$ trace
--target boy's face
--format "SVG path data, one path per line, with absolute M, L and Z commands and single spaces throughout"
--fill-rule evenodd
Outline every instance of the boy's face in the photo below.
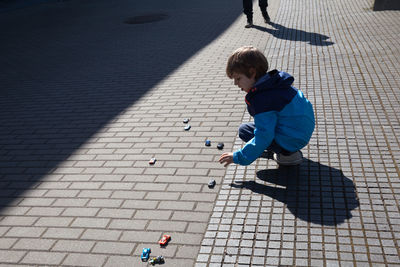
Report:
M 241 88 L 241 90 L 246 92 L 247 94 L 256 82 L 255 77 L 256 73 L 250 72 L 252 73 L 250 77 L 248 77 L 244 74 L 240 73 L 234 73 L 233 72 L 232 77 L 234 81 L 234 84 L 240 88 Z

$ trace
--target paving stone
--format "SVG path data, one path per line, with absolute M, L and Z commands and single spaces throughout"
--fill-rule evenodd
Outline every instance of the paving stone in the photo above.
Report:
M 158 206 L 158 209 L 164 209 L 168 210 L 173 208 L 175 210 L 193 210 L 195 203 L 196 202 L 180 201 L 161 201 Z
M 110 220 L 111 219 L 99 218 L 79 218 L 75 219 L 71 226 L 73 227 L 92 228 L 104 228 L 109 224 Z
M 101 209 L 99 213 L 98 212 L 98 217 L 115 218 L 122 218 L 120 219 L 127 218 L 132 218 L 133 214 L 134 214 L 135 210 L 129 209 L 114 209 L 104 208 L 106 209 Z
M 0 239 L 0 249 L 8 249 L 12 247 L 14 243 L 16 243 L 18 239 L 16 238 L 6 238 L 2 237 L 4 238 Z
M 5 217 L 2 221 L 1 219 L 0 225 L 5 226 L 30 226 L 34 224 L 34 222 L 38 220 L 38 218 L 36 217 L 30 217 L 12 216 L 7 216 L 9 217 Z
M 77 253 L 70 253 L 65 259 L 63 263 L 63 265 L 84 266 L 89 266 L 93 265 L 98 266 L 102 265 L 106 260 L 106 256 L 104 255 L 92 255 Z
M 72 252 L 82 253 L 91 251 L 91 250 L 95 243 L 94 241 L 90 241 L 72 240 L 58 240 L 56 244 L 54 245 L 52 249 L 53 251 Z
M 45 228 L 41 227 L 12 227 L 6 234 L 7 237 L 22 237 L 20 238 L 27 237 L 32 237 L 32 238 L 41 236 L 46 230 Z
M 109 266 L 109 267 L 121 265 L 122 266 L 133 266 L 139 262 L 141 261 L 139 257 L 125 256 L 121 256 L 113 255 L 109 257 L 108 258 L 104 266 Z
M 215 200 L 216 196 L 215 194 L 205 193 L 183 193 L 181 199 L 181 200 L 194 201 L 207 201 L 212 202 Z
M 97 242 L 92 251 L 95 253 L 118 255 L 131 255 L 136 245 L 131 243 L 108 242 L 107 242 Z
M 207 227 L 207 223 L 201 223 L 193 222 L 189 222 L 187 230 L 188 233 L 204 233 Z
M 171 232 L 182 232 L 186 229 L 187 223 L 188 222 L 169 221 L 156 220 L 152 220 L 147 227 L 148 230 L 159 230 Z
M 155 209 L 159 203 L 158 201 L 142 200 L 125 200 L 122 206 L 124 208 L 145 209 Z
M 56 227 L 68 227 L 73 219 L 72 218 L 62 217 L 63 218 L 57 217 L 41 217 L 35 224 L 35 226 L 39 226 Z
M 73 198 L 61 198 L 63 199 L 58 199 L 54 202 L 53 206 L 64 207 L 82 207 L 86 205 L 90 200 L 86 198 L 81 199 Z
M 179 257 L 192 259 L 196 258 L 199 252 L 199 248 L 196 246 L 179 246 L 177 252 L 176 252 Z
M 164 191 L 166 189 L 167 185 L 168 184 L 150 183 L 137 183 L 135 186 L 135 190 L 152 191 Z
M 43 237 L 47 238 L 64 239 L 75 239 L 79 237 L 82 233 L 84 231 L 83 229 L 79 229 L 65 228 L 58 227 L 56 228 L 48 228 L 44 234 L 43 233 Z
M 168 220 L 171 216 L 171 211 L 152 210 L 139 210 L 135 213 L 134 218 L 137 219 L 151 219 Z
M 174 244 L 184 244 L 195 245 L 199 246 L 201 242 L 202 237 L 203 236 L 199 234 L 183 233 L 175 233 L 173 236 L 173 240 Z
M 50 265 L 59 265 L 62 261 L 66 255 L 65 253 L 53 252 L 38 252 L 32 251 L 34 252 L 28 252 L 26 256 L 22 259 L 22 263 L 29 264 Z
M 122 234 L 121 239 L 122 241 L 141 242 L 148 242 L 153 240 L 154 242 L 158 242 L 158 241 L 161 237 L 162 233 L 159 231 L 151 231 L 153 232 L 147 231 L 124 231 Z
M 116 241 L 120 238 L 121 234 L 121 231 L 113 230 L 92 229 L 87 229 L 82 235 L 83 240 L 84 239 L 93 240 L 115 241 Z
M 113 208 L 111 207 L 117 208 L 121 206 L 122 200 L 112 199 L 92 199 L 87 202 L 87 206 L 92 207 L 109 208 Z
M 22 251 L 0 251 L 0 260 L 5 263 L 15 263 L 19 262 L 21 258 L 25 255 L 26 252 Z
M 148 194 L 147 192 L 145 199 L 154 200 L 181 200 L 183 199 L 179 199 L 181 194 L 180 193 L 172 192 L 149 192 Z
M 208 220 L 207 213 L 196 212 L 180 211 L 175 211 L 173 214 L 171 219 L 174 220 L 180 220 L 194 222 L 207 222 Z
M 33 247 L 34 247 L 38 250 L 49 250 L 56 241 L 55 240 L 45 239 L 20 239 L 14 246 L 13 248 L 16 249 L 23 250 L 27 250 Z
M 96 215 L 100 209 L 98 208 L 66 208 L 63 213 L 62 215 L 65 216 L 72 216 L 87 217 L 91 217 Z

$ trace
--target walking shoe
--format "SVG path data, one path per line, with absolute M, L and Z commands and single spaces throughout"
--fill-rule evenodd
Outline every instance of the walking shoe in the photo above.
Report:
M 267 12 L 263 13 L 263 16 L 265 23 L 269 23 L 271 21 L 269 16 Z
M 249 28 L 253 27 L 253 22 L 250 18 L 249 20 L 248 18 L 247 23 L 245 26 L 245 28 Z
M 279 154 L 275 153 L 274 154 L 274 160 L 280 165 L 288 166 L 293 165 L 298 165 L 302 162 L 303 158 L 302 153 L 301 151 L 297 151 L 287 156 L 284 155 L 280 153 Z
M 272 151 L 266 150 L 261 154 L 261 156 L 259 157 L 269 159 L 273 159 L 273 157 L 274 153 Z

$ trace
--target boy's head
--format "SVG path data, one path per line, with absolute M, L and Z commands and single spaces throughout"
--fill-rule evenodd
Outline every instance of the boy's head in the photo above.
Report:
M 240 48 L 233 52 L 233 53 L 229 58 L 227 63 L 226 72 L 227 76 L 232 79 L 234 73 L 239 74 L 243 74 L 250 79 L 255 73 L 255 79 L 256 81 L 268 72 L 268 62 L 266 58 L 263 53 L 256 48 L 251 46 L 245 46 Z

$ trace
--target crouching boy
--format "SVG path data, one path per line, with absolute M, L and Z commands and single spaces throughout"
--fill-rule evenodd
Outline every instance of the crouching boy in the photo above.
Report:
M 268 151 L 273 152 L 273 158 L 281 165 L 299 165 L 302 161 L 302 154 L 300 150 L 307 145 L 312 135 L 315 125 L 315 119 L 312 105 L 299 89 L 292 86 L 294 79 L 290 74 L 276 70 L 268 71 L 268 63 L 266 58 L 257 48 L 246 46 L 238 49 L 229 57 L 226 69 L 227 76 L 234 80 L 234 84 L 246 93 L 245 100 L 248 112 L 254 118 L 254 122 L 244 123 L 239 128 L 239 136 L 243 141 L 247 142 L 244 147 L 234 152 L 224 153 L 219 157 L 219 162 L 227 166 L 231 163 L 243 165 L 248 165 Z

